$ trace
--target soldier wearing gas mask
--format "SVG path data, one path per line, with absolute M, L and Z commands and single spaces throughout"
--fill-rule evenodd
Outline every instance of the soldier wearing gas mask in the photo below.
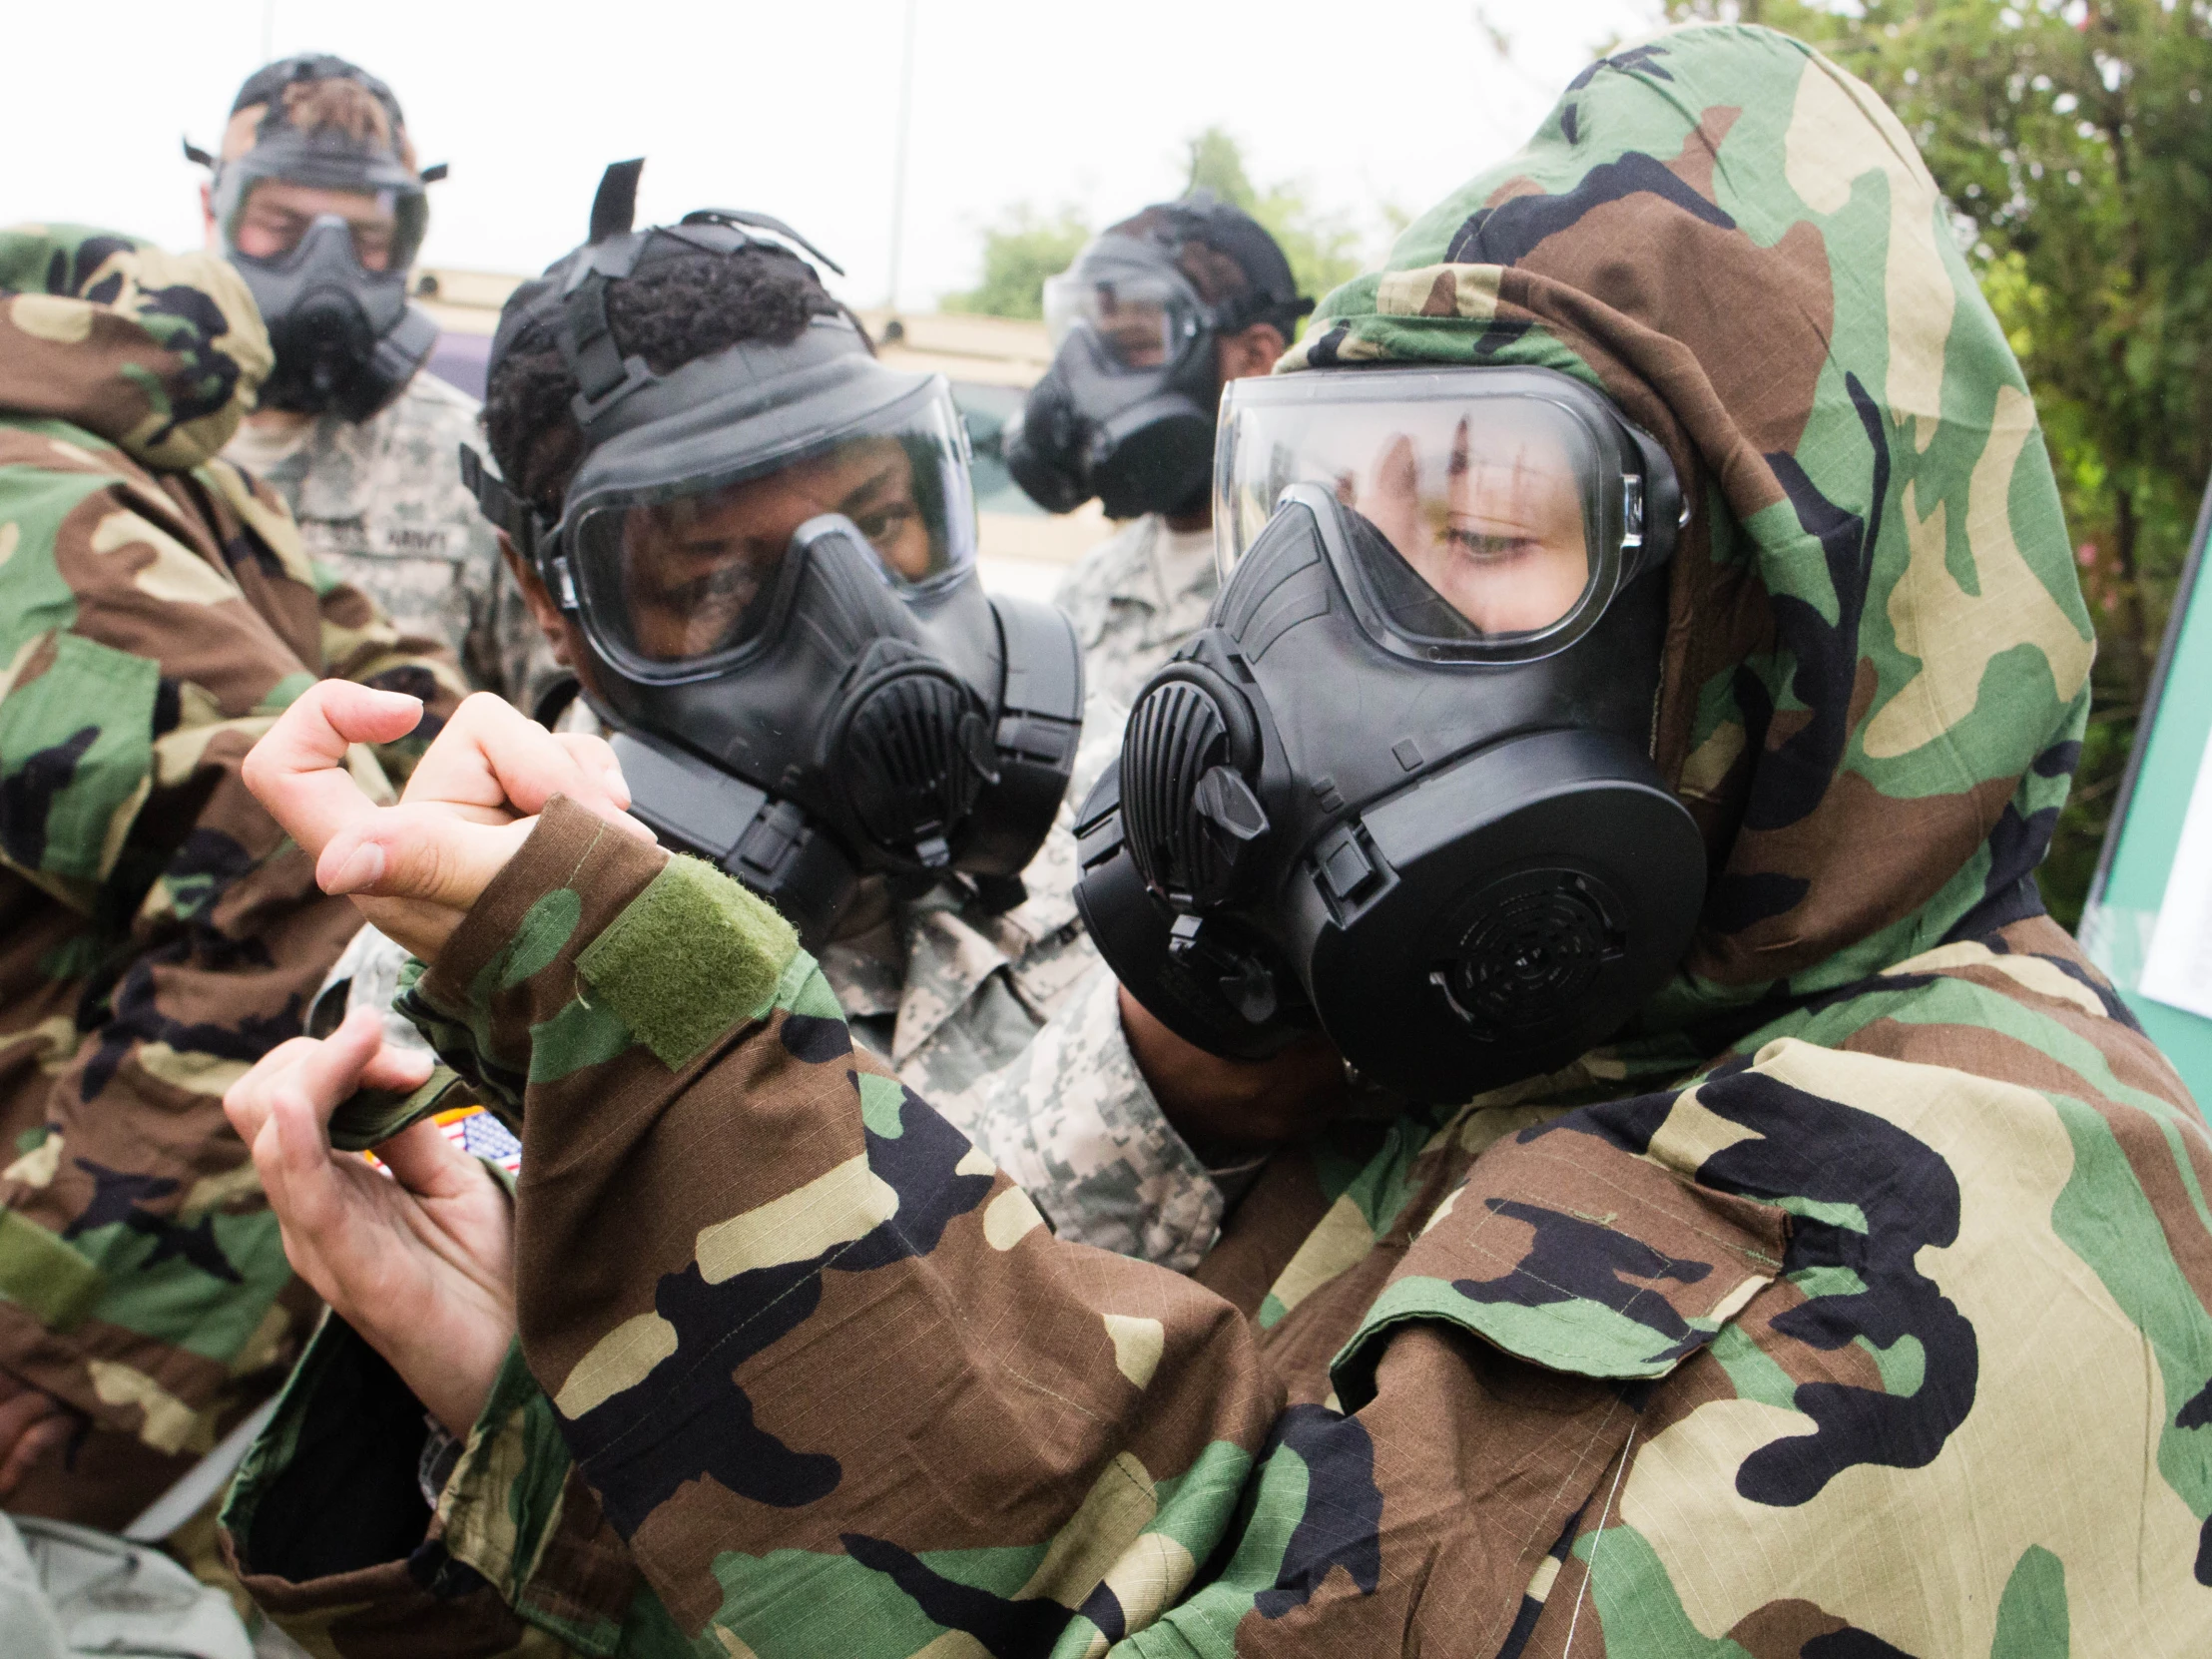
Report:
M 1043 298 L 1056 358 L 1005 434 L 1005 459 L 1016 481 L 1046 510 L 1066 513 L 1095 496 L 1109 517 L 1131 522 L 1085 556 L 1054 597 L 1076 622 L 1092 684 L 1126 707 L 1147 678 L 1202 622 L 1217 588 L 1211 531 L 1214 416 L 1225 383 L 1269 372 L 1313 302 L 1299 297 L 1289 265 L 1270 233 L 1248 216 L 1201 189 L 1176 202 L 1149 207 L 1094 239 L 1069 271 L 1047 281 Z
M 275 62 L 250 76 L 236 98 L 217 155 L 186 145 L 186 155 L 212 170 L 202 195 L 208 250 L 227 257 L 245 277 L 270 330 L 276 366 L 226 455 L 275 487 L 290 507 L 311 555 L 376 600 L 406 632 L 442 640 L 455 649 L 473 683 L 530 709 L 557 675 L 548 650 L 501 566 L 495 542 L 459 481 L 455 447 L 474 435 L 476 406 L 466 394 L 421 369 L 436 339 L 436 325 L 407 296 L 428 217 L 426 186 L 445 176 L 443 165 L 419 169 L 398 102 L 384 83 L 340 58 L 310 53 Z
M 1260 1060 L 1323 1028 L 1365 1079 L 1418 1100 L 1455 1100 L 1561 1066 L 1606 1038 L 1661 985 L 1686 946 L 1705 890 L 1705 854 L 1690 813 L 1664 787 L 1648 756 L 1667 598 L 1663 578 L 1684 504 L 1667 451 L 1608 401 L 1557 370 L 1466 365 L 1311 375 L 1231 385 L 1223 401 L 1216 523 L 1227 583 L 1208 624 L 1140 694 L 1119 765 L 1084 806 L 1081 905 L 1107 959 L 1133 997 L 1179 1035 L 1217 1054 Z
M 942 377 L 896 373 L 875 360 L 867 336 L 801 256 L 831 263 L 773 218 L 709 210 L 670 227 L 630 228 L 640 162 L 611 167 L 594 208 L 591 240 L 512 297 L 494 341 L 485 430 L 507 485 L 470 450 L 462 462 L 549 643 L 620 754 L 639 814 L 668 842 L 702 854 L 772 899 L 822 957 L 848 1018 L 913 1083 L 951 1101 L 1013 1057 L 1095 959 L 1073 909 L 1072 774 L 1087 782 L 1109 763 L 1123 711 L 1086 718 L 1080 655 L 1066 619 L 1049 605 L 983 594 L 977 575 L 966 432 Z M 386 1003 L 397 975 L 389 947 L 368 930 L 336 974 L 351 1005 Z

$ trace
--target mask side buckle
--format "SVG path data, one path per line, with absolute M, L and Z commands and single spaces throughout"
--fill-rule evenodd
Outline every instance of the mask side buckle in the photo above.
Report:
M 549 538 L 540 516 L 497 475 L 487 467 L 481 454 L 465 442 L 457 447 L 462 486 L 471 494 L 485 518 L 508 535 L 525 561 L 540 565 L 539 548 Z M 580 606 L 566 558 L 553 557 L 545 562 L 549 588 L 563 611 L 574 613 Z

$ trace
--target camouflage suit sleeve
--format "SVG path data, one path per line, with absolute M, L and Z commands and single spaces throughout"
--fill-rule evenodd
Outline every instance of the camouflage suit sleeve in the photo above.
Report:
M 440 959 L 403 997 L 445 1055 L 523 1122 L 521 1349 L 577 1465 L 679 1627 L 696 1636 L 712 1625 L 754 1652 L 910 1652 L 912 1575 L 958 1593 L 915 1553 L 936 1518 L 978 1542 L 1015 1542 L 987 1571 L 994 1599 L 1039 1576 L 1062 1625 L 1082 1603 L 1113 1633 L 1156 1612 L 1221 1540 L 1280 1402 L 1237 1313 L 1178 1275 L 1054 1240 L 1026 1194 L 879 1063 L 853 1047 L 827 982 L 775 912 L 707 867 L 610 834 L 596 819 L 558 802 Z M 663 1170 L 667 1157 L 719 1175 L 682 1198 L 658 1183 L 649 1208 L 621 1171 Z M 550 1264 L 587 1258 L 611 1265 L 587 1312 Z M 795 1543 L 817 1588 L 797 1598 L 774 1552 Z M 710 1488 L 729 1494 L 673 1527 L 654 1513 Z M 804 1622 L 825 1607 L 843 1609 L 837 1640 Z M 507 984 L 482 1006 L 469 990 Z M 567 1164 L 558 1187 L 536 1174 Z
M 0 512 L 20 538 L 6 575 L 45 586 L 54 626 L 32 631 L 15 651 L 0 704 L 0 743 L 13 795 L 0 860 L 38 897 L 39 919 L 4 952 L 11 987 L 37 973 L 78 990 L 75 1006 L 38 1024 L 47 1066 L 7 1091 L 14 1162 L 5 1170 L 6 1301 L 0 1304 L 0 1364 L 146 1449 L 116 1489 L 165 1484 L 173 1461 L 208 1449 L 248 1388 L 239 1381 L 285 1356 L 312 1305 L 292 1283 L 274 1224 L 220 1108 L 221 1092 L 271 1045 L 297 1032 L 305 1002 L 357 919 L 314 887 L 310 863 L 247 794 L 239 770 L 252 743 L 324 664 L 427 697 L 433 712 L 455 701 L 451 667 L 416 655 L 348 588 L 314 593 L 281 514 L 219 462 L 167 488 L 119 479 L 92 455 L 67 465 L 53 440 L 41 495 L 52 516 Z M 380 790 L 409 769 L 419 734 L 356 769 Z M 87 1497 L 112 1525 L 130 1512 Z

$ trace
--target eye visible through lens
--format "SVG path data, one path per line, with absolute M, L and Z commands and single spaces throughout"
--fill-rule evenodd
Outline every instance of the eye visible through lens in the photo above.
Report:
M 727 650 L 751 636 L 797 530 L 827 512 L 849 518 L 891 577 L 904 583 L 926 580 L 945 565 L 940 530 L 925 507 L 921 475 L 909 443 L 894 435 L 877 435 L 854 440 L 774 473 L 675 501 L 631 508 L 622 517 L 620 578 L 634 647 L 651 661 L 678 662 Z
M 1372 459 L 1361 470 L 1339 469 L 1334 482 L 1338 499 L 1368 517 L 1433 592 L 1483 634 L 1525 633 L 1551 626 L 1570 612 L 1589 581 L 1589 561 L 1579 476 L 1565 441 L 1541 421 L 1519 428 L 1462 414 L 1451 428 L 1447 447 L 1406 429 L 1386 430 L 1373 440 Z

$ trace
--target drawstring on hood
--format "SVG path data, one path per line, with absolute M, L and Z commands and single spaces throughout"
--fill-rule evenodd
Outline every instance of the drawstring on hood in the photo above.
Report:
M 224 259 L 203 253 L 174 254 L 124 235 L 81 227 L 32 225 L 0 230 L 0 411 L 67 420 L 115 443 L 135 460 L 156 471 L 186 471 L 213 458 L 234 433 L 272 365 L 268 336 L 243 278 Z
M 2042 908 L 2033 882 L 2080 749 L 2093 647 L 2051 471 L 2021 370 L 1956 248 L 1947 211 L 1906 132 L 1871 90 L 1807 46 L 1762 27 L 1683 27 L 1613 54 L 1578 77 L 1526 147 L 1448 197 L 1400 236 L 1385 269 L 1337 289 L 1278 372 L 1388 361 L 1542 365 L 1596 384 L 1670 449 L 1692 508 L 1674 559 L 1664 672 L 1653 724 L 1654 758 L 1705 833 L 1714 875 L 1691 952 L 1639 1025 L 1656 1034 L 1753 1001 L 1800 997 L 1850 983 L 1945 940 L 1979 935 Z

